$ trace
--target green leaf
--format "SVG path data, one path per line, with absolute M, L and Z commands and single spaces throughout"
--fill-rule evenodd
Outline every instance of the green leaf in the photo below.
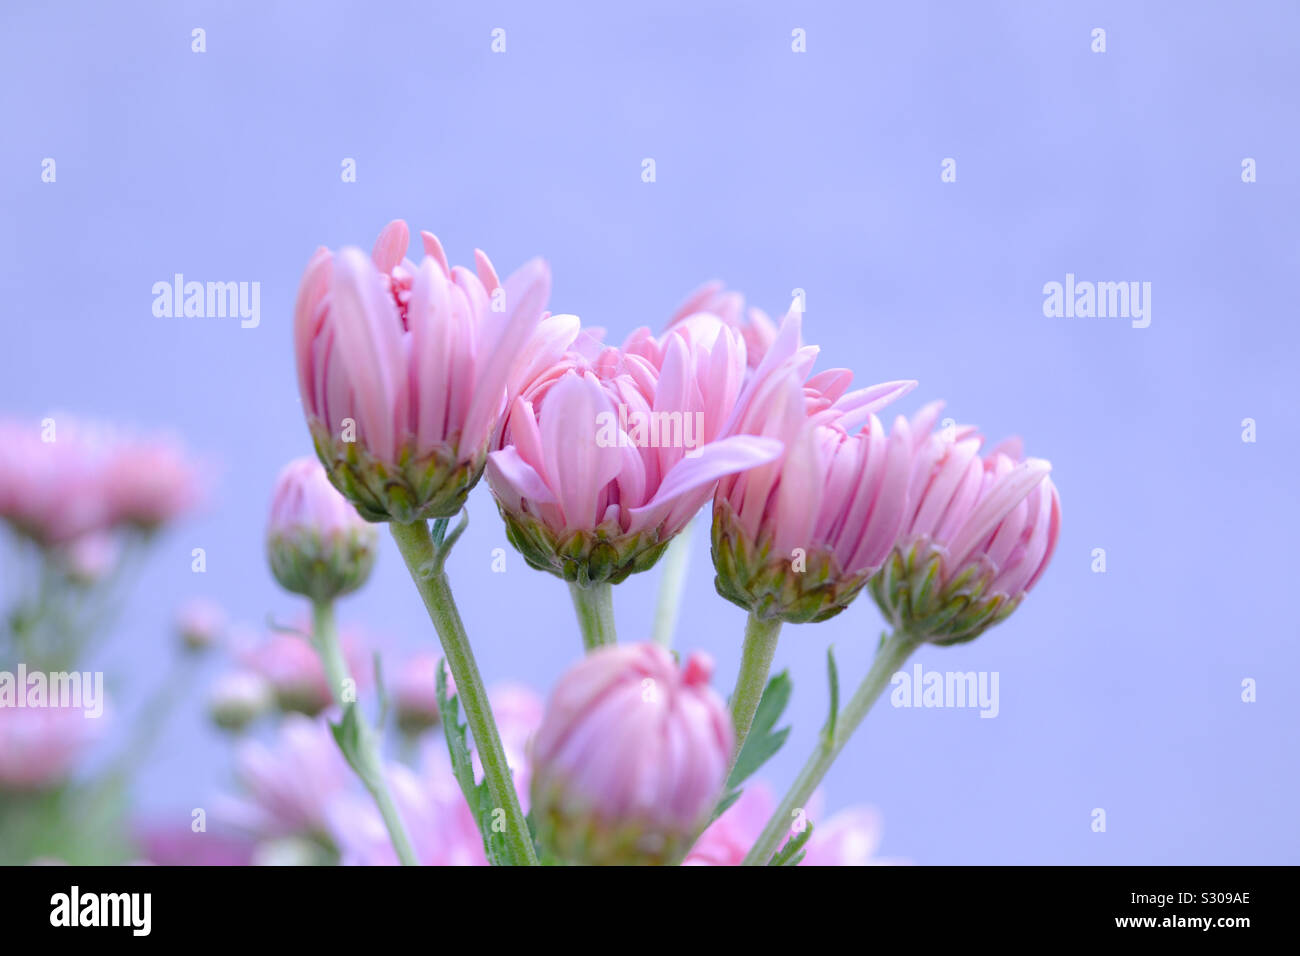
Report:
M 767 865 L 772 866 L 796 866 L 802 861 L 806 854 L 805 847 L 813 832 L 814 826 L 810 821 L 801 832 L 789 840 L 775 855 Z
M 740 785 L 757 771 L 782 747 L 790 732 L 790 727 L 773 730 L 789 702 L 793 685 L 787 670 L 783 671 L 770 679 L 760 700 L 751 729 L 732 772 L 727 781 L 725 794 L 716 805 L 710 822 L 715 820 L 738 800 L 743 792 Z
M 727 783 L 727 791 L 733 790 L 765 764 L 783 745 L 790 731 L 789 727 L 774 732 L 773 728 L 783 713 L 790 699 L 793 684 L 787 671 L 783 671 L 769 680 L 760 701 L 751 729 Z
M 825 738 L 828 744 L 834 740 L 839 712 L 839 684 L 837 667 L 833 652 L 833 646 L 828 646 L 827 656 L 828 666 L 828 674 L 830 689 L 830 712 L 824 731 Z
M 476 784 L 472 759 L 467 738 L 467 727 L 460 719 L 458 698 L 447 694 L 446 668 L 440 659 L 436 675 L 436 695 L 453 772 L 480 831 L 488 861 L 493 865 L 522 865 L 523 861 L 514 860 L 502 833 L 493 829 L 495 809 L 486 782 Z
M 342 720 L 336 724 L 330 724 L 330 729 L 339 748 L 352 769 L 364 778 L 368 770 L 360 761 L 360 737 L 362 730 L 356 709 L 357 705 L 353 702 L 348 704 L 344 711 Z

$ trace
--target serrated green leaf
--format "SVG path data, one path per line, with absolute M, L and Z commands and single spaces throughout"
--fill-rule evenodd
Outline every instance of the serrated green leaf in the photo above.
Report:
M 796 866 L 802 861 L 806 854 L 805 847 L 812 834 L 814 827 L 810 821 L 801 832 L 792 838 L 778 851 L 767 865 L 772 866 Z
M 490 864 L 495 866 L 517 864 L 522 865 L 523 861 L 514 861 L 503 834 L 493 829 L 495 807 L 485 782 L 476 783 L 472 758 L 467 740 L 468 728 L 460 719 L 458 698 L 447 694 L 446 669 L 440 659 L 436 673 L 436 695 L 454 776 L 458 783 L 480 831 L 485 853 Z
M 792 681 L 786 670 L 770 679 L 760 700 L 752 726 L 732 772 L 727 781 L 727 793 L 738 787 L 772 757 L 784 743 L 790 731 L 789 726 L 773 733 L 773 728 L 785 710 L 792 692 Z

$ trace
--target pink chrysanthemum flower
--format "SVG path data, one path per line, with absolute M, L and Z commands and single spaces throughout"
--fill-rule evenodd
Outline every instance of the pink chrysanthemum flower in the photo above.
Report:
M 236 776 L 243 789 L 243 796 L 223 798 L 218 806 L 218 815 L 224 822 L 263 837 L 304 836 L 329 839 L 329 815 L 331 803 L 347 791 L 354 779 L 324 719 L 314 720 L 299 714 L 289 714 L 284 719 L 270 745 L 257 740 L 246 740 L 239 746 L 236 756 Z
M 743 293 L 726 289 L 724 283 L 716 280 L 705 284 L 690 294 L 669 320 L 669 328 L 699 313 L 708 313 L 717 317 L 726 325 L 740 334 L 745 342 L 747 363 L 751 370 L 757 368 L 777 337 L 778 325 L 762 310 L 756 307 L 746 309 Z
M 954 427 L 931 433 L 943 405 L 935 402 L 917 415 L 911 427 L 917 443 L 907 511 L 895 550 L 871 584 L 872 593 L 888 620 L 916 639 L 945 645 L 967 641 L 1009 616 L 1039 579 L 1053 555 L 1060 528 L 1060 497 L 1050 478 L 1050 462 L 1024 457 L 1019 439 L 1007 440 L 981 458 L 982 437 L 969 427 Z
M 734 429 L 778 438 L 786 450 L 779 460 L 721 480 L 714 499 L 713 550 L 718 593 L 762 618 L 798 623 L 824 620 L 840 612 L 853 600 L 890 552 L 903 519 L 912 450 L 907 422 L 900 418 L 888 433 L 873 412 L 913 388 L 916 382 L 897 381 L 849 392 L 851 373 L 837 368 L 808 378 L 817 349 L 799 346 L 799 316 L 792 312 L 738 403 Z
M 295 346 L 301 399 L 318 454 L 334 483 L 367 519 L 404 522 L 455 515 L 481 474 L 491 438 L 528 351 L 546 352 L 546 343 L 533 338 L 543 317 L 550 286 L 549 267 L 540 258 L 530 261 L 501 284 L 486 254 L 476 252 L 477 273 L 450 265 L 435 235 L 421 233 L 425 257 L 418 265 L 405 257 L 410 232 L 400 219 L 385 227 L 369 256 L 355 247 L 317 251 L 303 275 L 295 311 Z
M 319 654 L 304 634 L 310 631 L 310 624 L 303 623 L 301 627 L 303 634 L 279 632 L 272 634 L 259 644 L 238 648 L 237 657 L 241 666 L 265 678 L 272 687 L 276 703 L 281 710 L 315 716 L 333 704 L 333 696 Z M 365 640 L 354 630 L 344 629 L 340 641 L 349 673 L 357 681 L 358 691 L 363 690 L 372 683 L 373 673 L 372 659 Z
M 57 706 L 17 707 L 10 703 L 0 707 L 0 791 L 39 791 L 55 787 L 67 781 L 90 747 L 102 737 L 106 719 L 89 717 L 82 708 Z M 27 688 L 20 688 L 17 693 L 25 693 Z
M 800 865 L 833 866 L 891 865 L 902 861 L 878 858 L 876 854 L 881 838 L 880 814 L 872 808 L 864 806 L 849 807 L 822 820 L 819 808 L 821 801 L 818 794 L 813 794 L 809 815 L 814 830 L 803 848 L 804 856 Z M 683 864 L 697 866 L 740 866 L 776 807 L 776 801 L 770 789 L 763 782 L 749 783 L 740 798 L 708 828 L 692 848 Z
M 94 541 L 93 535 L 127 525 L 149 532 L 176 518 L 196 504 L 201 494 L 197 472 L 172 440 L 135 436 L 106 425 L 82 422 L 61 416 L 40 422 L 0 421 L 0 519 L 44 547 L 74 548 L 78 542 Z
M 503 431 L 501 447 L 489 456 L 488 478 L 513 543 L 531 565 L 582 585 L 617 582 L 654 564 L 670 541 L 706 502 L 719 478 L 776 458 L 781 445 L 771 438 L 726 432 L 745 378 L 745 346 L 740 336 L 713 316 L 700 314 L 680 322 L 658 339 L 641 329 L 621 348 L 603 348 L 589 355 L 576 349 L 534 376 L 515 401 Z
M 708 817 L 722 789 L 734 740 L 731 721 L 721 700 L 707 685 L 713 665 L 706 655 L 693 655 L 681 670 L 667 651 L 654 643 L 605 647 L 589 655 L 563 676 L 549 699 L 542 724 L 532 743 L 532 812 L 542 843 L 562 859 L 592 864 L 663 863 L 677 860 Z

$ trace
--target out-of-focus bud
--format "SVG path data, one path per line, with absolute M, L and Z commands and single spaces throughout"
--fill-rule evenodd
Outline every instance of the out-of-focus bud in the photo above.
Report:
M 274 702 L 273 688 L 261 675 L 247 671 L 236 671 L 220 677 L 211 688 L 208 704 L 209 714 L 216 725 L 225 730 L 238 733 L 269 710 Z
M 589 655 L 563 676 L 549 699 L 542 724 L 532 743 L 532 813 L 542 843 L 560 858 L 572 862 L 600 865 L 671 863 L 680 857 L 708 818 L 723 786 L 734 738 L 730 719 L 720 698 L 707 686 L 713 665 L 707 655 L 695 654 L 680 671 L 670 654 L 659 645 L 645 644 L 606 647 Z
M 409 658 L 392 683 L 392 699 L 399 728 L 404 734 L 417 735 L 437 725 L 440 721 L 436 689 L 436 677 L 441 658 L 434 653 L 421 653 Z M 455 695 L 455 686 L 449 673 L 446 678 L 448 695 Z
M 362 519 L 351 505 L 334 489 L 319 462 L 310 458 L 300 458 L 287 465 L 277 479 L 267 531 L 267 552 L 272 571 L 279 583 L 289 591 L 307 596 L 315 601 L 327 601 L 355 590 L 365 583 L 373 567 L 378 540 L 377 529 Z
M 199 598 L 188 600 L 179 610 L 176 619 L 176 630 L 185 648 L 196 652 L 205 650 L 217 643 L 224 632 L 227 620 L 224 608 L 212 601 Z

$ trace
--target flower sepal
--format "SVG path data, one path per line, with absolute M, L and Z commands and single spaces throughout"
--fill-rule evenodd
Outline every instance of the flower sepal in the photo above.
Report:
M 841 613 L 857 596 L 868 582 L 869 574 L 848 575 L 844 571 L 832 550 L 814 549 L 801 556 L 774 554 L 770 535 L 751 542 L 741 528 L 728 501 L 720 496 L 715 504 L 712 531 L 712 552 L 715 569 L 715 587 L 719 595 L 765 620 L 778 619 L 787 623 L 812 623 L 824 621 Z M 796 560 L 803 563 L 803 570 L 796 570 Z

